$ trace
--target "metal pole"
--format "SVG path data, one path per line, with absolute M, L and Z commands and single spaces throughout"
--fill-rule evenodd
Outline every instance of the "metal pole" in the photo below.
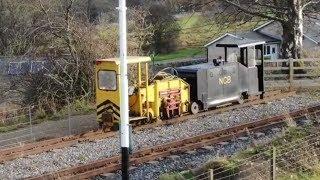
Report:
M 290 87 L 289 87 L 291 91 L 293 88 L 293 82 L 294 78 L 293 80 L 294 72 L 294 68 L 293 59 L 288 59 L 289 63 L 289 79 Z
M 210 176 L 210 180 L 214 180 L 214 173 L 213 169 L 211 169 L 209 170 Z
M 71 122 L 71 114 L 70 110 L 71 112 L 70 103 L 69 99 L 67 100 L 68 106 L 67 104 L 68 108 L 68 125 L 69 135 L 73 134 L 72 133 Z
M 121 140 L 122 174 L 122 180 L 128 180 L 129 178 L 129 138 L 129 108 L 128 91 L 128 87 L 127 64 L 127 33 L 126 10 L 126 0 L 119 0 L 119 30 L 120 52 L 120 61 L 121 59 L 120 68 L 120 81 L 121 85 L 120 90 L 121 88 L 120 95 L 120 119 L 121 117 L 120 126 Z
M 31 112 L 32 108 L 32 107 L 29 106 L 28 113 L 29 111 L 29 118 L 30 130 L 30 134 L 33 139 L 34 141 L 35 139 L 35 138 L 33 134 L 32 119 L 32 110 Z
M 276 180 L 276 149 L 274 146 L 272 149 L 272 157 L 270 167 L 270 179 L 272 180 Z

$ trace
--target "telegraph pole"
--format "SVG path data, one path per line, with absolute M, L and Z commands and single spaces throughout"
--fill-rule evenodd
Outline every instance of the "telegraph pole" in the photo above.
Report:
M 129 122 L 129 109 L 128 90 L 128 86 L 127 63 L 127 35 L 126 4 L 126 0 L 119 0 L 119 8 L 118 6 L 119 14 L 119 25 L 120 59 L 120 81 L 121 85 L 120 98 L 120 116 L 121 120 L 120 122 L 121 144 L 121 153 L 122 161 L 121 159 L 122 167 L 122 180 L 128 180 L 129 178 Z

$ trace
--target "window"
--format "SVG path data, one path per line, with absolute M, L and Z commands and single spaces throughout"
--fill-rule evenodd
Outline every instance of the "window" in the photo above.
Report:
M 268 46 L 265 46 L 264 51 L 264 55 L 270 55 L 271 54 L 271 50 L 270 45 L 266 45 Z
M 269 56 L 270 52 L 270 46 L 267 46 L 267 53 Z
M 102 70 L 98 72 L 99 89 L 104 90 L 110 91 L 114 91 L 117 90 L 117 79 L 116 72 L 114 71 L 106 71 Z
M 274 46 L 272 49 L 272 54 L 275 54 L 276 52 L 276 48 Z

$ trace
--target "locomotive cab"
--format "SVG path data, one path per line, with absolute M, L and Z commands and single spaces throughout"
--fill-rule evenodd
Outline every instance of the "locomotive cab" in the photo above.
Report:
M 113 127 L 115 122 L 119 122 L 120 120 L 120 75 L 119 77 L 120 71 L 120 61 L 116 57 L 111 59 L 101 59 L 97 60 L 95 65 L 96 83 L 96 93 L 97 115 L 97 120 L 100 126 L 104 128 L 104 129 Z M 141 64 L 145 64 L 151 60 L 147 57 L 128 57 L 128 64 L 130 65 L 135 64 L 139 64 L 139 69 L 141 69 Z M 141 85 L 141 76 L 139 76 L 139 80 Z M 138 73 L 141 75 L 141 72 Z
M 131 71 L 135 72 L 138 78 L 128 78 L 134 80 L 129 82 L 129 104 L 130 124 L 144 124 L 159 120 L 161 118 L 171 118 L 175 116 L 179 116 L 187 112 L 190 103 L 189 92 L 189 85 L 181 79 L 175 76 L 154 78 L 150 80 L 149 77 L 148 63 L 151 61 L 149 57 L 128 57 L 128 62 Z M 120 61 L 116 58 L 111 59 L 101 59 L 96 61 L 96 92 L 97 114 L 97 120 L 99 124 L 103 129 L 108 130 L 113 127 L 116 128 L 120 121 L 120 75 Z
M 260 95 L 263 97 L 264 88 L 263 71 L 263 54 L 262 55 L 261 65 L 256 63 L 255 54 L 259 51 L 255 51 L 257 48 L 263 53 L 263 43 L 265 42 L 259 42 L 247 44 L 242 44 L 239 39 L 239 42 L 235 44 L 217 44 L 217 47 L 221 47 L 224 48 L 225 55 L 224 59 L 220 58 L 207 63 L 181 67 L 177 68 L 178 76 L 185 80 L 190 84 L 191 94 L 191 99 L 192 103 L 191 108 L 192 113 L 196 113 L 200 110 L 204 110 L 224 104 L 235 102 L 243 103 L 244 99 L 252 95 Z M 237 48 L 240 52 L 240 59 L 233 59 L 228 56 L 228 48 Z M 249 48 L 253 47 L 254 49 L 254 54 L 249 55 Z

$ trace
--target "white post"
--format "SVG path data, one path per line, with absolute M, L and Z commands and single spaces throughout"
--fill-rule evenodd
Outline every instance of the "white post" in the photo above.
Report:
M 211 169 L 209 170 L 210 176 L 210 180 L 214 180 L 214 173 L 213 169 Z
M 121 120 L 120 123 L 121 143 L 122 165 L 122 180 L 129 180 L 129 172 L 128 174 L 129 166 L 129 111 L 128 88 L 127 62 L 127 33 L 126 10 L 126 0 L 119 0 L 119 29 L 120 51 L 120 85 L 121 83 L 120 90 L 121 88 L 120 97 L 120 116 Z

